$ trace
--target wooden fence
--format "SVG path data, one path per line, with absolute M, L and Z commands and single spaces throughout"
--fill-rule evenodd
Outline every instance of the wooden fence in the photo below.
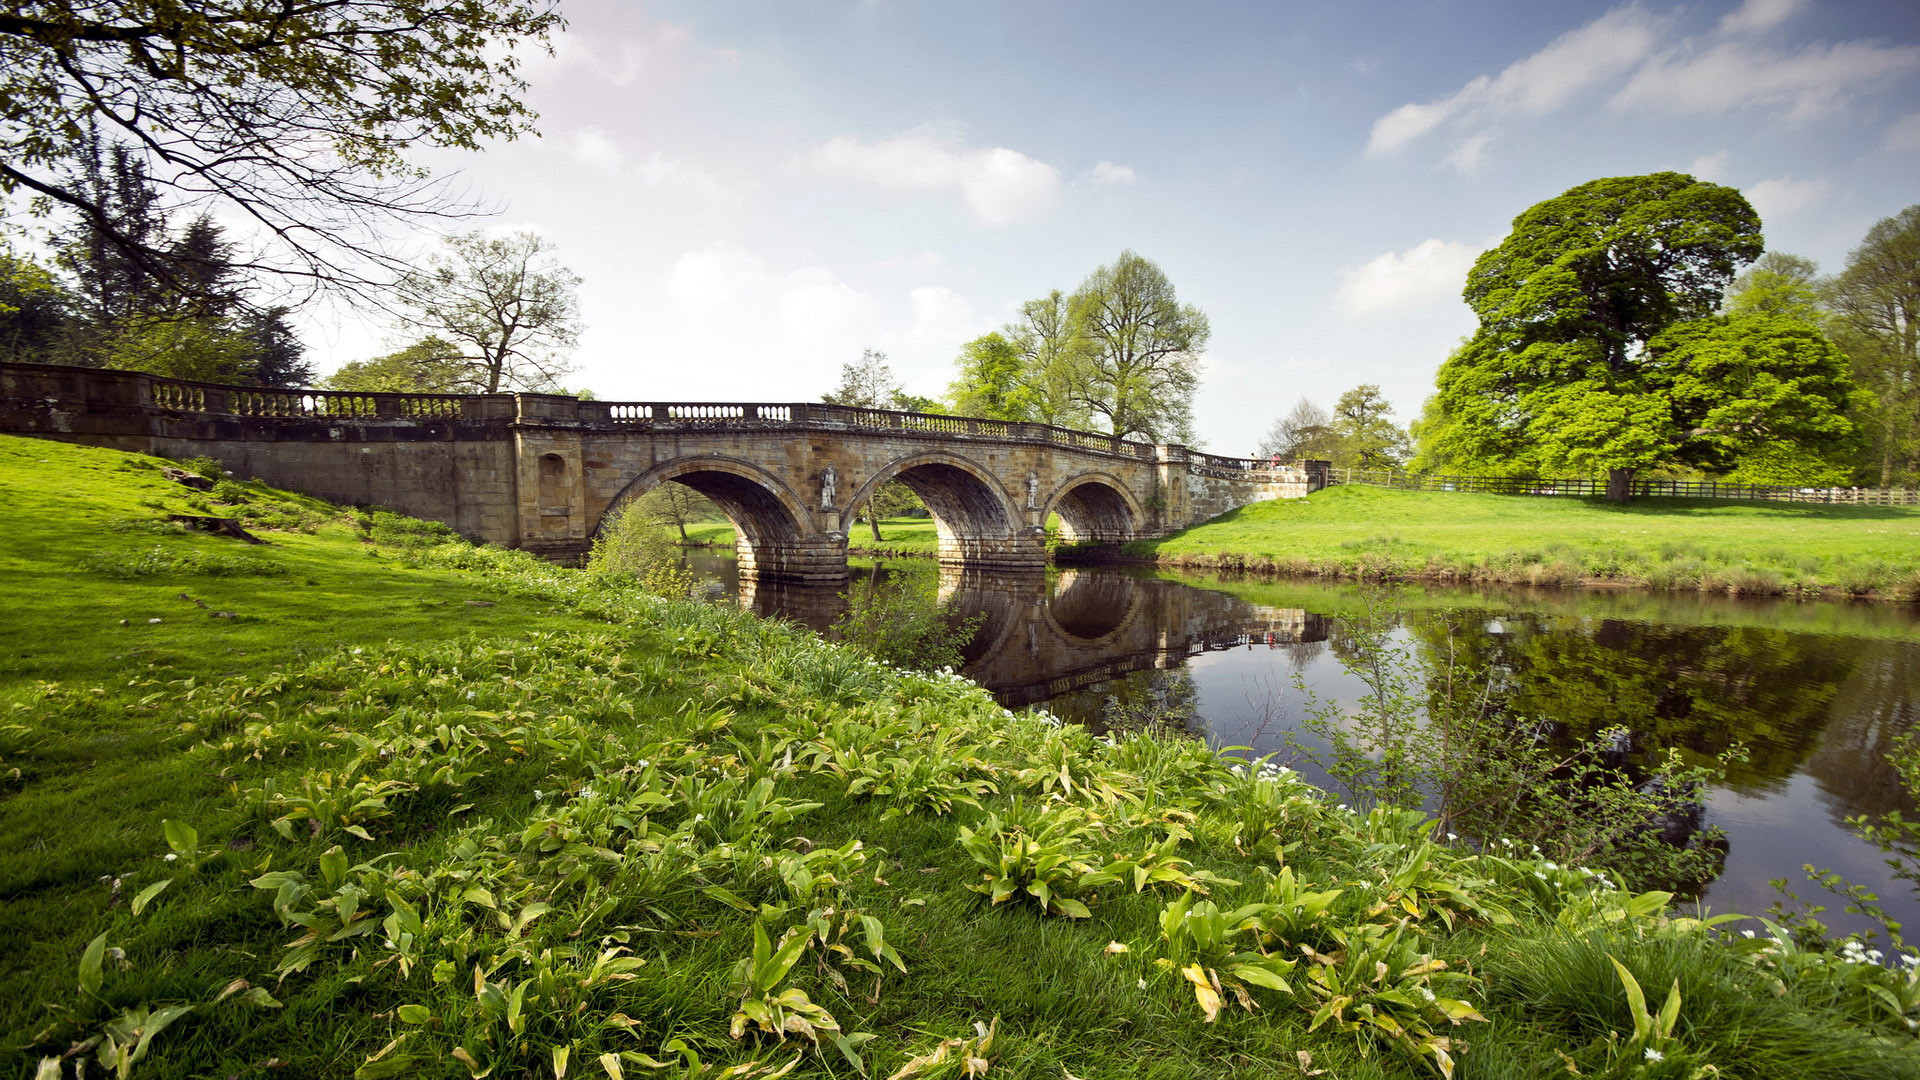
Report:
M 1632 482 L 1633 497 L 1667 497 L 1882 506 L 1920 506 L 1920 490 L 1768 486 L 1709 481 L 1643 479 Z M 1414 475 L 1385 470 L 1327 469 L 1327 486 L 1355 483 L 1418 491 L 1449 491 L 1542 496 L 1603 496 L 1607 492 L 1605 479 Z

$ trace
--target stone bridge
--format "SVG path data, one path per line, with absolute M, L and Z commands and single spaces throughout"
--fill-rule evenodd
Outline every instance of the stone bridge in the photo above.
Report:
M 1307 471 L 1043 425 L 813 404 L 604 402 L 541 394 L 439 395 L 272 390 L 186 382 L 137 373 L 45 365 L 0 364 L 0 430 L 173 457 L 217 457 L 230 472 L 337 502 L 381 506 L 450 525 L 465 536 L 564 560 L 579 559 L 621 503 L 671 480 L 698 490 L 719 505 L 736 525 L 740 566 L 750 577 L 832 583 L 846 578 L 847 533 L 853 512 L 883 484 L 897 479 L 925 500 L 935 522 L 943 564 L 1022 571 L 1044 565 L 1043 525 L 1057 514 L 1064 539 L 1108 544 L 1162 535 L 1254 501 L 1307 494 Z

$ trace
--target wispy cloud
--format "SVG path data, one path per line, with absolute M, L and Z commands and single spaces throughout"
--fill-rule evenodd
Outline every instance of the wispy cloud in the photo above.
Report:
M 957 196 L 975 220 L 987 226 L 1002 226 L 1038 218 L 1054 207 L 1060 186 L 1060 172 L 1053 166 L 1006 147 L 969 147 L 924 127 L 891 139 L 869 142 L 847 135 L 835 137 L 805 155 L 804 164 L 824 176 L 900 191 Z
M 1632 69 L 1651 54 L 1667 21 L 1632 5 L 1611 11 L 1584 26 L 1564 34 L 1535 53 L 1506 67 L 1497 76 L 1477 76 L 1451 95 L 1428 103 L 1404 105 L 1375 120 L 1368 145 L 1369 155 L 1385 155 L 1453 120 L 1492 119 L 1507 115 L 1541 115 L 1557 109 L 1582 92 Z
M 1403 252 L 1386 252 L 1359 266 L 1342 272 L 1337 301 L 1347 316 L 1363 316 L 1396 309 L 1430 304 L 1458 294 L 1479 250 L 1469 244 L 1429 239 Z
M 1889 127 L 1881 148 L 1890 152 L 1899 152 L 1920 150 L 1920 111 L 1904 117 Z
M 1114 186 L 1134 183 L 1137 178 L 1136 172 L 1132 167 L 1108 161 L 1100 161 L 1087 174 L 1088 180 L 1096 186 Z
M 1831 186 L 1824 180 L 1800 180 L 1789 177 L 1764 180 L 1745 189 L 1746 197 L 1764 221 L 1790 215 L 1814 203 L 1827 194 Z
M 1576 104 L 1602 101 L 1620 113 L 1713 114 L 1738 109 L 1770 109 L 1797 121 L 1827 113 L 1859 96 L 1883 89 L 1920 70 L 1920 47 L 1877 40 L 1856 40 L 1783 47 L 1762 40 L 1806 7 L 1807 0 L 1748 0 L 1723 16 L 1713 29 L 1691 36 L 1675 35 L 1675 17 L 1654 14 L 1634 3 L 1613 9 L 1493 75 L 1480 75 L 1446 97 L 1399 106 L 1374 120 L 1367 145 L 1368 156 L 1381 157 L 1445 128 L 1457 139 L 1442 163 L 1466 172 L 1478 166 L 1503 123 L 1514 118 L 1543 116 Z

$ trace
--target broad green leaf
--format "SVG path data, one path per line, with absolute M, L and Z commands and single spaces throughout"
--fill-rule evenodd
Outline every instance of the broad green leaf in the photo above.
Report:
M 84 996 L 97 996 L 103 983 L 103 964 L 105 953 L 107 933 L 103 932 L 91 941 L 83 953 L 78 970 L 78 978 L 79 988 Z
M 139 892 L 130 903 L 130 912 L 135 916 L 139 915 L 151 901 L 171 884 L 172 879 L 164 879 Z
M 415 1058 L 404 1054 L 394 1054 L 375 1061 L 367 1061 L 354 1072 L 355 1080 L 381 1080 L 402 1075 L 411 1071 Z
M 418 1025 L 430 1022 L 432 1018 L 432 1012 L 428 1007 L 418 1004 L 406 1004 L 398 1007 L 396 1013 L 399 1019 L 405 1023 Z
M 187 823 L 170 820 L 163 820 L 162 825 L 166 841 L 175 854 L 187 856 L 198 848 L 198 837 L 197 830 Z

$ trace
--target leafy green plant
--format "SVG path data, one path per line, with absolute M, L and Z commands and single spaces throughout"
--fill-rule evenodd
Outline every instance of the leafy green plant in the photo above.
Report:
M 1443 1032 L 1466 1021 L 1487 1021 L 1463 995 L 1479 984 L 1471 975 L 1449 970 L 1448 963 L 1420 950 L 1418 937 L 1409 933 L 1408 919 L 1393 924 L 1365 923 L 1348 929 L 1344 946 L 1331 955 L 1310 951 L 1304 982 L 1308 995 L 1305 1007 L 1314 1014 L 1308 1030 L 1316 1030 L 1325 1025 L 1354 1034 L 1363 1055 L 1378 1044 L 1390 1045 L 1432 1065 L 1443 1077 L 1453 1076 L 1453 1055 L 1464 1048 Z
M 1198 900 L 1192 891 L 1164 906 L 1159 922 L 1166 953 L 1163 964 L 1176 970 L 1189 983 L 1208 1024 L 1217 1020 L 1223 1002 L 1229 995 L 1250 1013 L 1256 1008 L 1254 988 L 1290 995 L 1294 992 L 1287 978 L 1297 961 L 1262 951 L 1261 944 L 1267 930 L 1265 918 L 1273 913 L 1271 904 L 1254 904 L 1223 912 L 1211 900 Z
M 997 813 L 990 813 L 978 831 L 962 825 L 958 830 L 959 844 L 980 868 L 980 881 L 967 887 L 988 896 L 995 905 L 1024 896 L 1034 900 L 1046 912 L 1084 919 L 1092 914 L 1082 898 L 1120 879 L 1101 868 L 1100 855 L 1088 845 L 1099 825 L 1073 804 L 1047 804 L 1029 813 L 1017 799 L 1012 811 L 1019 824 L 1004 823 Z

